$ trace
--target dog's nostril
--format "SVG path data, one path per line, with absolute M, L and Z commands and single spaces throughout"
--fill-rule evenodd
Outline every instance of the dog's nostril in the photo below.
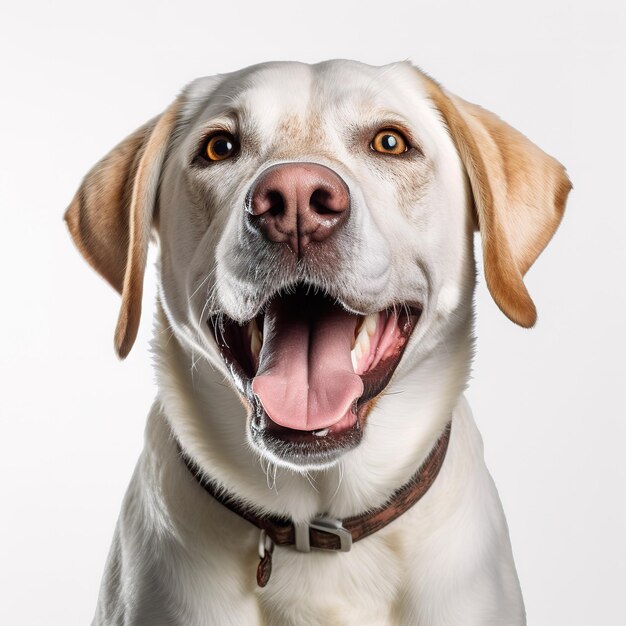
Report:
M 317 213 L 322 215 L 336 213 L 336 209 L 332 209 L 333 193 L 325 189 L 319 188 L 312 193 L 309 202 L 311 208 Z
M 285 201 L 283 195 L 279 191 L 271 190 L 266 193 L 266 201 L 269 206 L 267 210 L 271 216 L 279 216 L 285 212 Z

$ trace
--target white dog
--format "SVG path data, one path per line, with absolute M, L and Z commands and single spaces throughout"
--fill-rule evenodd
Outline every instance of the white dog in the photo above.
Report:
M 158 243 L 159 292 L 154 343 L 159 392 L 148 419 L 145 446 L 125 499 L 103 580 L 94 624 L 198 625 L 315 624 L 518 625 L 526 621 L 502 506 L 484 462 L 481 439 L 463 395 L 471 362 L 474 284 L 473 231 L 480 230 L 487 286 L 502 312 L 522 327 L 533 326 L 537 312 L 521 279 L 559 225 L 570 185 L 562 166 L 494 115 L 451 94 L 406 62 L 379 68 L 346 61 L 315 64 L 271 63 L 191 83 L 166 111 L 119 144 L 86 177 L 65 217 L 81 253 L 123 296 L 114 342 L 121 358 L 129 353 L 138 329 L 147 247 L 152 236 Z

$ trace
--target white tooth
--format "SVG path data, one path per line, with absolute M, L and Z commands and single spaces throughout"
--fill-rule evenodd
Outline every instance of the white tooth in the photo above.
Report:
M 369 336 L 366 330 L 367 329 L 363 329 L 357 337 L 357 345 L 359 345 L 361 350 L 361 355 L 368 355 L 370 348 L 370 341 Z
M 325 428 L 325 429 L 318 430 L 316 431 L 312 431 L 312 434 L 319 437 L 322 437 L 327 435 L 329 431 L 329 428 Z
M 362 355 L 362 349 L 361 345 L 357 340 L 357 342 L 353 351 L 356 361 L 357 365 L 358 365 L 361 359 Z
M 249 323 L 247 329 L 249 334 L 250 342 L 250 346 L 252 354 L 255 358 L 258 358 L 262 344 L 262 337 L 257 325 L 256 319 L 252 319 Z
M 369 354 L 370 348 L 370 339 L 365 328 L 363 328 L 359 333 L 355 341 L 355 344 L 350 354 L 353 367 L 355 373 L 363 357 Z
M 374 335 L 377 327 L 378 318 L 378 314 L 372 314 L 365 317 L 364 323 L 367 333 L 370 337 Z
M 355 345 L 356 345 L 357 339 L 361 332 L 362 331 L 365 320 L 365 318 L 361 317 L 359 322 L 355 330 L 355 332 L 352 343 L 351 349 L 354 349 Z

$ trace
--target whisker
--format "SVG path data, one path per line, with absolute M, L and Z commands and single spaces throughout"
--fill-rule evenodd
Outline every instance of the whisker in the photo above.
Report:
M 215 267 L 211 269 L 204 279 L 201 282 L 198 286 L 188 298 L 188 302 L 192 299 L 201 288 L 217 269 L 217 265 Z
M 309 483 L 316 493 L 320 493 L 319 492 L 317 488 L 314 484 L 310 476 L 310 474 L 307 470 L 304 474 L 305 477 Z
M 339 492 L 344 476 L 344 466 L 343 461 L 340 460 L 338 464 L 339 472 L 339 477 L 336 489 L 330 498 L 331 503 L 332 502 Z

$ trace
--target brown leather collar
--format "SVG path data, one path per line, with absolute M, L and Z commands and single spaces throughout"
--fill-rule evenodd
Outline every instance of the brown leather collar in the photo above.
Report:
M 267 585 L 271 572 L 271 557 L 274 545 L 295 547 L 299 550 L 308 552 L 311 548 L 349 551 L 353 542 L 363 539 L 389 524 L 409 509 L 423 497 L 436 479 L 445 458 L 450 437 L 451 423 L 449 423 L 443 432 L 427 458 L 417 472 L 410 480 L 396 491 L 381 508 L 340 520 L 323 515 L 317 517 L 307 524 L 295 524 L 288 519 L 276 516 L 260 515 L 254 512 L 253 508 L 232 494 L 226 492 L 205 476 L 200 468 L 182 451 L 182 457 L 187 467 L 205 491 L 224 506 L 261 530 L 259 541 L 259 552 L 260 560 L 257 572 L 257 581 L 260 587 Z

